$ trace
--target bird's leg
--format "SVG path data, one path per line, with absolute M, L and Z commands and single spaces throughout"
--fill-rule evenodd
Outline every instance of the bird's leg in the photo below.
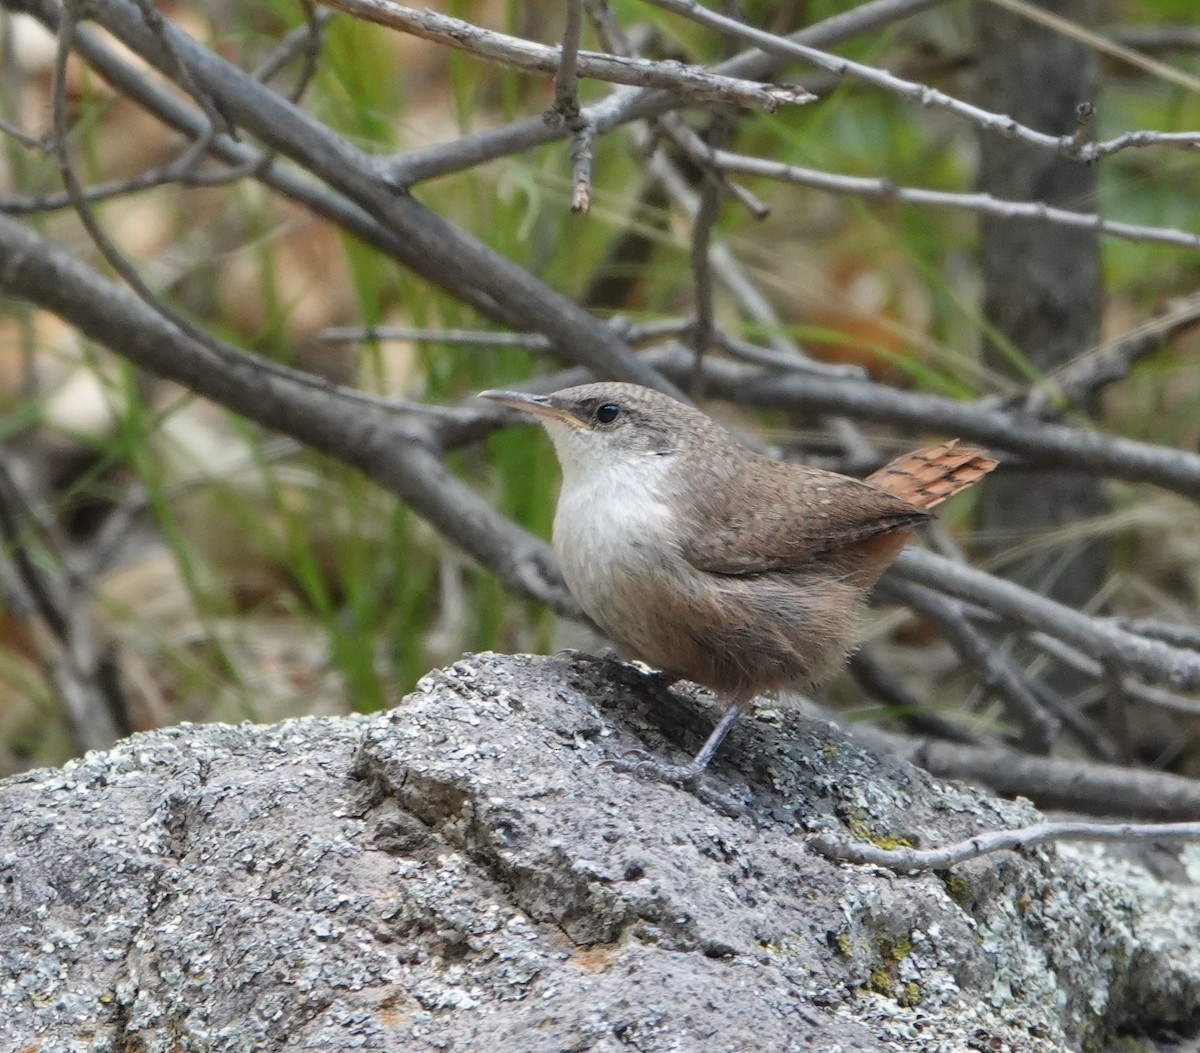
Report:
M 739 703 L 735 702 L 730 704 L 698 753 L 684 770 L 687 774 L 688 783 L 697 782 L 741 713 L 743 706 Z

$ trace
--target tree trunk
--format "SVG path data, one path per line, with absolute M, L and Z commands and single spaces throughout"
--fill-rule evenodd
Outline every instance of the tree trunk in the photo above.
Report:
M 1035 222 L 986 217 L 982 221 L 983 312 L 990 327 L 1040 371 L 1047 372 L 1097 344 L 1100 324 L 1101 286 L 1098 238 L 1094 232 Z M 974 4 L 979 53 L 978 98 L 989 109 L 1008 114 L 1020 122 L 1051 134 L 1070 134 L 1077 128 L 1076 106 L 1095 100 L 1099 77 L 1096 51 L 989 2 Z M 1072 472 L 1011 469 L 989 478 L 982 495 L 981 528 L 995 552 L 1108 510 L 1096 477 Z M 1041 201 L 1051 205 L 1087 209 L 1096 205 L 1097 169 L 1051 152 L 1029 147 L 990 132 L 981 134 L 980 189 L 1003 199 Z M 1012 578 L 1069 605 L 1081 608 L 1094 598 L 1106 576 L 1109 547 L 1104 539 L 1088 539 L 1082 530 L 1056 544 L 1043 546 L 1008 570 Z M 1084 25 L 1095 25 L 1097 0 L 1045 0 L 1040 7 Z M 995 371 L 1019 377 L 1020 373 L 995 340 L 985 337 L 984 360 Z

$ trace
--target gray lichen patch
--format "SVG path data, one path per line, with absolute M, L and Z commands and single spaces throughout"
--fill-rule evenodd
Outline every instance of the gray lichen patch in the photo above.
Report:
M 721 792 L 751 802 L 758 824 L 713 811 L 687 792 L 613 772 L 603 762 L 634 747 L 687 757 L 712 721 L 703 699 L 610 663 L 480 654 L 429 675 L 396 711 L 378 716 L 298 720 L 272 726 L 184 726 L 130 738 L 109 752 L 5 781 L 0 798 L 0 1048 L 58 1050 L 209 1050 L 702 1051 L 1015 1050 L 1045 1053 L 1098 1049 L 1119 1029 L 1195 1018 L 1200 970 L 1193 855 L 1166 882 L 1137 861 L 1092 848 L 997 854 L 947 873 L 908 876 L 833 864 L 807 851 L 806 830 L 834 824 L 869 837 L 932 843 L 1034 818 L 1031 808 L 949 785 L 864 749 L 835 727 L 791 712 L 736 728 L 712 775 Z

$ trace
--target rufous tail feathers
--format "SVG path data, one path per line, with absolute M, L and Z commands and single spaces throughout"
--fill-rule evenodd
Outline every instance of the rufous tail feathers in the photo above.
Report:
M 941 444 L 902 455 L 867 477 L 867 481 L 923 509 L 933 509 L 950 497 L 973 484 L 997 467 L 998 461 L 989 457 L 984 449 L 960 444 L 959 440 L 951 440 Z

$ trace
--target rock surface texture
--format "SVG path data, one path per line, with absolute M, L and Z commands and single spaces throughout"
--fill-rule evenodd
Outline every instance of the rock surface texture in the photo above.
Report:
M 1200 1000 L 1200 854 L 1181 852 L 1164 878 L 1116 854 L 1063 848 L 993 855 L 944 873 L 907 876 L 828 862 L 806 848 L 805 832 L 821 827 L 930 844 L 1036 818 L 1030 806 L 999 801 L 865 751 L 838 728 L 791 713 L 738 726 L 712 772 L 713 784 L 748 801 L 759 822 L 725 816 L 683 791 L 609 771 L 602 762 L 637 746 L 687 757 L 712 723 L 702 698 L 611 662 L 481 654 L 429 675 L 396 711 L 371 717 L 304 719 L 271 726 L 183 726 L 137 736 L 100 755 L 6 780 L 0 789 L 0 1051 L 362 1051 L 735 1053 L 1010 1050 L 1031 1053 L 1112 1049 L 1194 1023 Z

